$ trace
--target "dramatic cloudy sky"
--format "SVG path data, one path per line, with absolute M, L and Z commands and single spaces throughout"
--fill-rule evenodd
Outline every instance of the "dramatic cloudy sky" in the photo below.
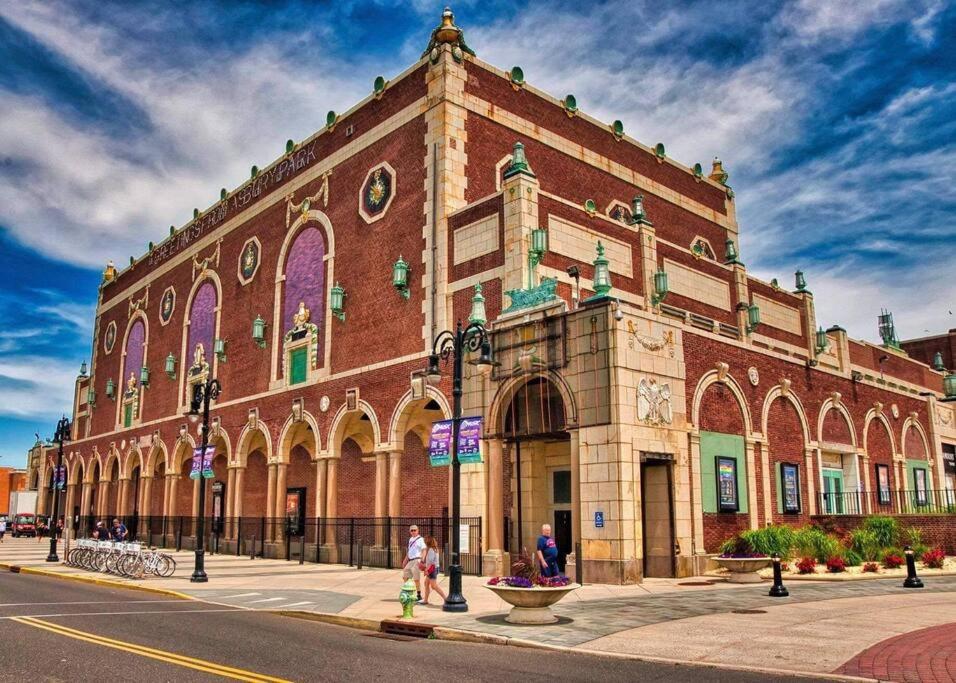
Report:
M 648 144 L 664 141 L 669 155 L 689 165 L 721 155 L 737 194 L 742 237 L 742 259 L 754 273 L 790 285 L 796 267 L 806 271 L 822 324 L 840 323 L 855 336 L 874 340 L 880 306 L 893 310 L 902 337 L 914 337 L 955 327 L 956 203 L 956 6 L 943 0 L 833 0 L 686 2 L 549 2 L 470 0 L 455 4 L 456 18 L 480 57 L 501 67 L 522 66 L 529 82 L 559 95 L 574 93 L 582 109 L 602 120 L 622 119 L 628 132 Z M 20 465 L 36 431 L 49 436 L 61 411 L 69 411 L 72 383 L 89 350 L 99 272 L 107 259 L 122 263 L 218 197 L 218 188 L 239 186 L 252 164 L 264 165 L 278 156 L 287 138 L 301 139 L 322 127 L 328 109 L 345 110 L 369 92 L 375 75 L 393 76 L 419 57 L 442 6 L 429 0 L 377 0 L 373 2 L 75 2 L 0 0 L 0 438 L 0 464 Z

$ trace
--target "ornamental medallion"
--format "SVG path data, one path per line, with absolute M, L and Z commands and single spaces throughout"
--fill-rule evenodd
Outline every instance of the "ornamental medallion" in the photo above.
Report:
M 611 219 L 619 222 L 625 225 L 629 225 L 631 221 L 632 215 L 630 208 L 621 202 L 615 201 L 608 207 L 607 214 Z
M 261 259 L 261 246 L 258 238 L 250 238 L 244 245 L 240 253 L 238 268 L 238 277 L 241 284 L 245 285 L 252 281 L 258 269 Z
M 174 288 L 171 286 L 165 290 L 160 303 L 160 321 L 162 325 L 168 324 L 172 317 L 175 307 L 175 301 L 176 297 Z
M 117 327 L 115 321 L 111 321 L 106 328 L 104 336 L 104 350 L 107 354 L 111 353 L 115 344 Z
M 369 223 L 376 221 L 384 216 L 394 196 L 395 184 L 395 172 L 389 164 L 383 163 L 370 170 L 361 188 L 359 199 L 359 212 L 365 221 Z

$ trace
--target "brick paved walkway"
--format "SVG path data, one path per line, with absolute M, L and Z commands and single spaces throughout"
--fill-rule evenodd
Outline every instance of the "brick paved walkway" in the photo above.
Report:
M 833 673 L 875 678 L 881 680 L 911 683 L 951 683 L 956 681 L 956 623 L 909 632 L 883 641 L 864 651 L 837 669 Z

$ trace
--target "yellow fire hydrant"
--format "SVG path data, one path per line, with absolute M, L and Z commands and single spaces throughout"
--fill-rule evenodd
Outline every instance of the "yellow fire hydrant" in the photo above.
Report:
M 402 618 L 414 618 L 413 609 L 417 596 L 416 587 L 413 580 L 407 579 L 400 590 L 399 600 L 403 608 Z

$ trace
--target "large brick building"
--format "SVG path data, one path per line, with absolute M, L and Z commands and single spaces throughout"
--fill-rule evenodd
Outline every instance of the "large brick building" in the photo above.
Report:
M 99 291 L 91 371 L 76 381 L 73 442 L 68 445 L 65 505 L 72 525 L 113 514 L 164 521 L 160 533 L 170 534 L 168 521 L 197 513 L 199 484 L 188 477 L 197 432 L 184 419 L 192 383 L 211 375 L 220 378 L 224 392 L 214 408 L 215 486 L 205 488 L 228 548 L 253 528 L 280 543 L 287 528 L 255 521 L 297 514 L 315 522 L 307 534 L 310 551 L 333 560 L 345 542 L 340 533 L 319 533 L 346 519 L 375 526 L 370 552 L 389 546 L 388 527 L 372 520 L 444 516 L 449 505 L 449 468 L 430 468 L 426 447 L 432 422 L 449 417 L 450 380 L 431 386 L 421 379 L 436 333 L 470 317 L 480 289 L 498 364 L 489 376 L 469 372 L 465 380 L 465 414 L 483 416 L 482 462 L 463 465 L 463 514 L 482 530 L 467 552 L 484 556 L 486 572 L 501 571 L 512 551 L 531 542 L 541 523 L 551 522 L 565 551 L 578 542 L 588 580 L 622 582 L 695 571 L 701 558 L 735 530 L 781 522 L 805 523 L 813 514 L 903 510 L 954 487 L 944 465 L 944 448 L 956 442 L 956 411 L 942 399 L 943 375 L 897 350 L 850 339 L 840 327 L 817 331 L 813 297 L 799 273 L 794 291 L 753 278 L 740 260 L 734 196 L 719 160 L 709 174 L 627 137 L 620 122 L 599 122 L 580 111 L 572 94 L 559 100 L 527 84 L 519 67 L 505 72 L 477 59 L 447 12 L 420 60 L 392 79 L 378 78 L 369 96 L 346 113 L 329 113 L 326 126 L 232 189 L 119 272 L 109 266 Z M 49 458 L 40 474 L 42 508 L 48 505 Z

